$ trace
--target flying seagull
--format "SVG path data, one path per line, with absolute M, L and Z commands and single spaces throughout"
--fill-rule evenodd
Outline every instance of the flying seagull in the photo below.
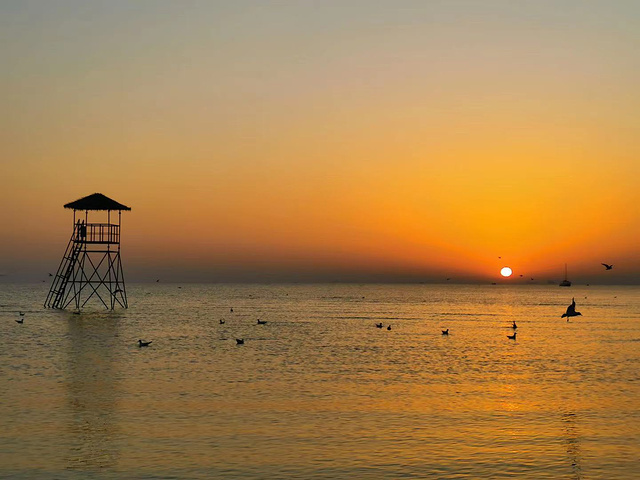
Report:
M 567 307 L 566 313 L 565 313 L 560 317 L 563 318 L 567 317 L 567 322 L 569 321 L 569 317 L 577 316 L 581 316 L 582 315 L 580 312 L 576 312 L 575 308 L 576 308 L 575 298 L 572 298 L 572 304 Z
M 611 270 L 613 267 L 612 263 L 611 265 L 603 263 L 600 264 L 603 265 L 606 269 L 607 270 Z

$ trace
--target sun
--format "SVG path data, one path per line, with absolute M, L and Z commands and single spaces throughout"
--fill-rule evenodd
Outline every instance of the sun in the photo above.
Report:
M 500 272 L 503 277 L 508 277 L 512 275 L 512 273 L 513 273 L 511 268 L 505 266 L 505 267 L 502 268 Z

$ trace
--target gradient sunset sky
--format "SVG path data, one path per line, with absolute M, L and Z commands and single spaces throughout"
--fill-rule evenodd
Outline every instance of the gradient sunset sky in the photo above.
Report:
M 127 280 L 200 281 L 477 281 L 498 281 L 501 266 L 511 266 L 516 284 L 521 274 L 541 282 L 562 279 L 565 261 L 573 281 L 601 283 L 636 283 L 640 282 L 640 1 L 363 1 L 125 1 L 0 1 L 0 137 L 0 272 L 2 281 L 39 281 L 55 271 L 72 230 L 72 214 L 63 204 L 98 191 L 133 208 L 123 214 L 123 262 Z M 607 273 L 600 262 L 615 264 Z

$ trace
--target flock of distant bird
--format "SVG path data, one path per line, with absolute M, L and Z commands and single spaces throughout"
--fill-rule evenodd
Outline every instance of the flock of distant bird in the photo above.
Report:
M 567 307 L 566 312 L 560 318 L 567 318 L 568 323 L 570 317 L 581 316 L 581 312 L 576 311 L 576 307 L 575 298 L 572 298 L 572 303 Z M 517 334 L 516 329 L 518 328 L 516 322 L 513 320 L 512 327 L 514 331 L 512 335 L 507 335 L 507 339 L 516 340 Z M 138 347 L 148 347 L 153 341 L 144 341 L 140 338 L 138 341 Z M 19 312 L 20 318 L 15 320 L 19 325 L 24 323 L 25 312 Z M 236 338 L 236 345 L 244 345 L 244 338 Z M 268 324 L 266 320 L 257 319 L 257 325 L 263 325 Z M 612 270 L 613 265 L 602 263 L 606 270 Z M 449 327 L 445 330 L 441 330 L 443 336 L 449 336 Z M 384 326 L 382 322 L 375 324 L 376 328 L 382 329 Z M 221 325 L 225 324 L 225 320 L 220 318 L 219 322 Z M 390 323 L 386 329 L 391 332 L 392 328 Z M 230 308 L 230 313 L 233 313 L 233 308 Z
M 565 313 L 560 318 L 566 318 L 568 323 L 570 317 L 581 316 L 581 312 L 576 311 L 576 307 L 575 298 L 572 298 L 572 303 L 567 308 Z M 516 340 L 517 333 L 515 329 L 519 328 L 514 320 L 511 327 L 514 330 L 513 335 L 507 335 L 507 339 Z M 138 339 L 138 347 L 148 347 L 153 341 L 145 341 Z M 15 320 L 17 324 L 23 324 L 25 313 L 23 312 L 19 312 L 20 318 Z M 244 345 L 244 338 L 236 338 L 236 345 Z M 268 321 L 257 319 L 257 325 L 266 325 Z M 445 330 L 441 330 L 443 336 L 449 336 L 449 327 Z M 375 324 L 376 328 L 382 329 L 384 326 L 382 322 Z M 221 325 L 225 324 L 225 320 L 220 318 L 219 322 Z M 386 329 L 389 331 L 393 329 L 390 323 Z M 229 312 L 233 313 L 233 308 L 231 308 Z

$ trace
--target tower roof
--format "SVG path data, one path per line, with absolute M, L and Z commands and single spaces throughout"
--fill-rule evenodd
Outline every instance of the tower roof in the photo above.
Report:
M 68 209 L 79 210 L 123 210 L 130 211 L 131 208 L 116 201 L 100 193 L 95 193 L 79 199 L 75 201 L 65 204 L 64 208 Z

